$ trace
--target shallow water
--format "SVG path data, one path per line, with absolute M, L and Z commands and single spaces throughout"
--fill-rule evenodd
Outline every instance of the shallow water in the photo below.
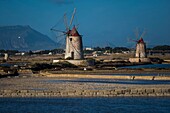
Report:
M 140 65 L 130 66 L 124 66 L 119 68 L 127 68 L 134 69 L 147 68 L 153 68 L 151 69 L 156 68 L 170 68 L 170 64 L 148 64 L 144 65 Z
M 113 75 L 126 76 L 170 76 L 170 72 L 142 72 L 140 73 L 119 73 L 105 74 L 97 74 L 100 75 L 112 75 L 115 76 Z
M 74 83 L 78 82 L 85 83 L 101 83 L 101 84 L 105 83 L 110 84 L 132 84 L 136 85 L 134 84 L 143 85 L 157 85 L 166 84 L 170 84 L 170 80 L 119 80 L 103 79 L 83 79 L 85 78 L 81 79 L 67 80 L 45 80 L 42 82 L 53 83 L 61 83 L 70 82 Z
M 166 97 L 167 98 L 161 97 L 115 97 L 113 98 L 0 98 L 0 113 L 169 113 L 170 109 L 170 98 Z

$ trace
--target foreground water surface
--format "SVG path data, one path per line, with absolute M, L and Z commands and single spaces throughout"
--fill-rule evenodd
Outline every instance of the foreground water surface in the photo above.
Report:
M 170 97 L 115 97 L 111 98 L 0 98 L 0 113 L 169 113 L 170 111 Z

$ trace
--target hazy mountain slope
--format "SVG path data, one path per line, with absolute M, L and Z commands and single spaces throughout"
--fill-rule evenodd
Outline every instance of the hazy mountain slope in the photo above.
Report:
M 22 50 L 42 50 L 53 49 L 57 46 L 55 42 L 51 40 L 48 36 L 44 35 L 37 31 L 33 29 L 29 26 L 22 26 L 18 25 L 16 26 L 8 26 L 0 27 L 0 49 L 5 49 Z

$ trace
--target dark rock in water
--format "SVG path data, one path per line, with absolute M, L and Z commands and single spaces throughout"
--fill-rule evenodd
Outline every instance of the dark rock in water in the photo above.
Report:
M 1 49 L 12 50 L 43 50 L 52 49 L 56 48 L 56 43 L 53 41 L 47 36 L 33 29 L 29 26 L 22 26 L 18 25 L 16 26 L 8 26 L 0 27 L 0 47 Z

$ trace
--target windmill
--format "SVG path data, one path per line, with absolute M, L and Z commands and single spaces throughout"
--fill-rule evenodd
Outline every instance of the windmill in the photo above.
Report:
M 82 37 L 78 32 L 76 27 L 74 26 L 76 25 L 72 26 L 73 21 L 76 11 L 76 9 L 74 9 L 72 16 L 70 20 L 69 25 L 68 24 L 67 17 L 65 13 L 64 16 L 64 21 L 65 27 L 65 31 L 55 29 L 53 28 L 55 27 L 51 28 L 51 30 L 56 32 L 61 33 L 61 35 L 57 37 L 64 36 L 65 36 L 65 42 L 66 46 L 65 53 L 65 59 L 75 59 L 79 60 L 84 58 L 83 53 L 83 48 Z M 69 28 L 73 27 L 72 28 L 72 29 Z
M 147 57 L 146 50 L 146 44 L 143 39 L 144 35 L 146 34 L 146 30 L 142 31 L 144 32 L 139 36 L 139 29 L 136 29 L 135 33 L 137 40 L 133 40 L 131 39 L 128 41 L 132 41 L 136 43 L 135 53 L 135 57 L 138 58 L 146 58 Z
M 135 57 L 133 58 L 129 58 L 129 61 L 133 63 L 133 62 L 140 63 L 140 62 L 145 63 L 150 63 L 151 62 L 150 58 L 147 58 L 146 49 L 146 44 L 143 39 L 144 35 L 146 34 L 146 30 L 144 30 L 142 34 L 139 36 L 139 31 L 138 28 L 135 34 L 137 39 L 138 40 L 130 40 L 136 43 Z

